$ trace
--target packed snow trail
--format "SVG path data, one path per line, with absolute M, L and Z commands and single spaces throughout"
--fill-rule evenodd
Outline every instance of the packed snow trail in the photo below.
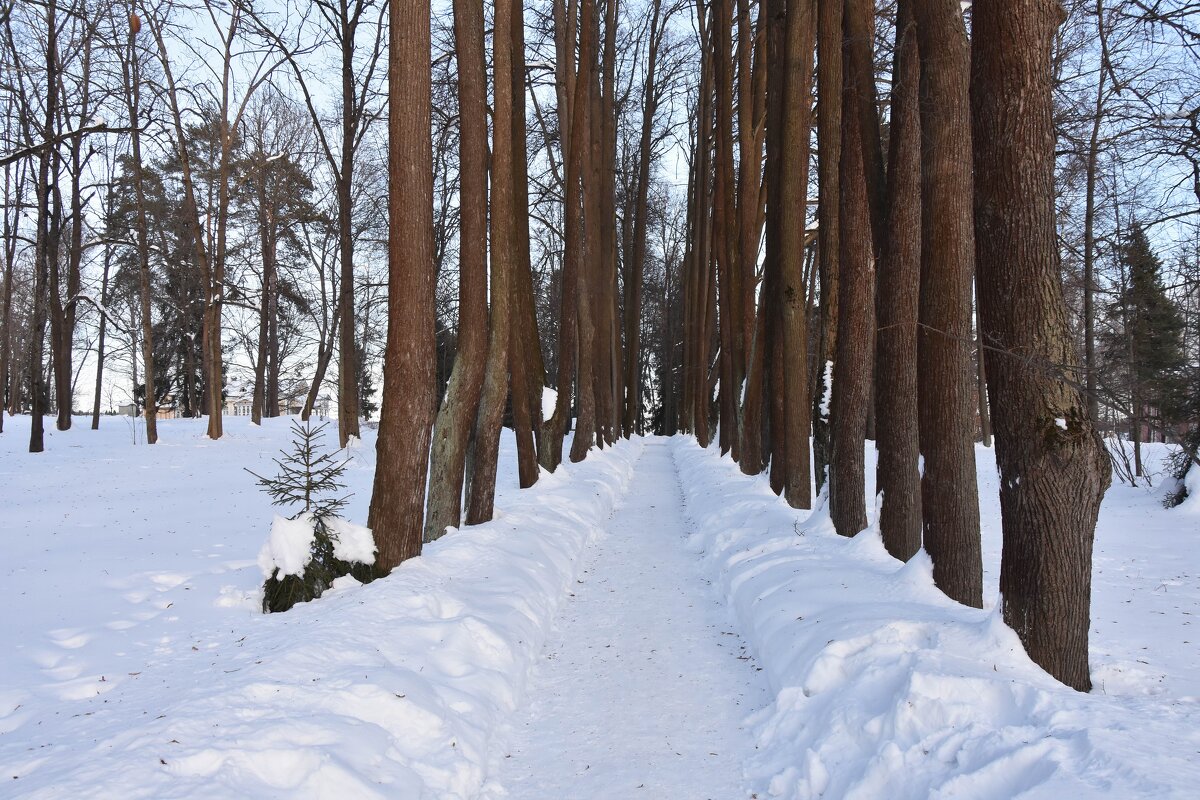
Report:
M 605 527 L 606 535 L 587 553 L 583 572 L 562 610 L 526 692 L 533 704 L 518 715 L 508 747 L 498 757 L 487 796 L 517 800 L 611 800 L 631 797 L 727 800 L 747 797 L 742 766 L 754 751 L 754 739 L 745 718 L 769 702 L 766 683 L 728 621 L 728 613 L 700 575 L 698 557 L 684 548 L 685 522 L 678 476 L 667 440 L 648 438 L 624 500 Z

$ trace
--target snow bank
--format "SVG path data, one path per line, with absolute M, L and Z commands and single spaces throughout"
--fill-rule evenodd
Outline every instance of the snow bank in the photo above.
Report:
M 516 707 L 558 606 L 575 579 L 580 554 L 627 487 L 642 442 L 635 440 L 589 456 L 585 463 L 565 465 L 531 489 L 510 495 L 492 523 L 451 532 L 386 578 L 364 587 L 341 584 L 318 602 L 299 605 L 285 615 L 251 615 L 234 630 L 188 631 L 186 642 L 103 693 L 82 701 L 72 719 L 47 718 L 36 739 L 0 740 L 5 796 L 158 798 L 317 797 L 466 799 L 476 796 L 484 779 L 494 732 Z
M 770 683 L 775 702 L 753 718 L 759 749 L 747 776 L 769 796 L 790 800 L 834 798 L 1193 797 L 1199 777 L 1196 698 L 1180 698 L 1170 703 L 1145 698 L 1080 695 L 1055 682 L 1027 658 L 1017 638 L 995 612 L 970 609 L 951 602 L 934 587 L 929 559 L 922 553 L 907 565 L 890 558 L 873 529 L 849 540 L 838 536 L 822 508 L 813 513 L 794 511 L 772 494 L 764 479 L 743 477 L 735 464 L 678 436 L 673 445 L 693 531 L 688 544 L 698 553 Z

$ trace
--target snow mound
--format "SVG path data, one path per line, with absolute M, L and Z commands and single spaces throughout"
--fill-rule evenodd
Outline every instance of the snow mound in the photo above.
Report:
M 775 702 L 752 717 L 759 748 L 746 777 L 767 796 L 789 800 L 830 798 L 1191 797 L 1200 778 L 1200 764 L 1185 755 L 1194 747 L 1174 744 L 1194 713 L 1188 703 L 1149 706 L 1143 698 L 1081 695 L 1057 683 L 1028 659 L 1016 635 L 995 612 L 968 608 L 952 602 L 933 586 L 930 561 L 923 552 L 905 565 L 888 556 L 873 528 L 849 540 L 835 534 L 823 505 L 811 514 L 790 509 L 761 478 L 744 477 L 732 461 L 679 436 L 672 443 L 694 532 L 687 544 L 700 555 L 714 586 L 725 596 L 740 632 L 769 681 Z
M 332 797 L 461 800 L 477 797 L 494 754 L 496 730 L 520 704 L 526 683 L 559 606 L 575 580 L 581 555 L 628 486 L 642 442 L 636 439 L 596 453 L 561 476 L 509 496 L 493 522 L 450 533 L 379 581 L 344 592 L 353 582 L 340 580 L 320 603 L 301 604 L 281 615 L 249 615 L 232 633 L 226 624 L 207 631 L 189 628 L 186 640 L 125 680 L 104 683 L 112 688 L 62 724 L 39 728 L 37 745 L 0 738 L 0 762 L 6 770 L 3 795 L 42 798 L 133 798 Z M 299 519 L 273 526 L 269 558 L 282 567 L 299 569 Z M 343 546 L 363 554 L 368 534 L 364 527 L 338 524 Z
M 257 562 L 264 577 L 270 578 L 278 569 L 280 578 L 289 575 L 302 576 L 305 568 L 311 560 L 311 549 L 315 536 L 313 515 L 307 513 L 302 513 L 292 520 L 275 514 L 268 540 L 264 544 L 259 553 Z
M 280 579 L 289 575 L 302 576 L 312 557 L 312 549 L 315 539 L 315 517 L 310 513 L 300 513 L 294 520 L 275 515 L 269 537 L 259 552 L 257 562 L 264 577 L 269 578 L 275 575 Z M 374 564 L 376 549 L 371 529 L 334 516 L 325 517 L 325 524 L 333 542 L 333 551 L 336 558 L 352 563 Z

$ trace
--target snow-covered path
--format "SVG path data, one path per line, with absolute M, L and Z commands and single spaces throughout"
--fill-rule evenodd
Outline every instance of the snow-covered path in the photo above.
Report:
M 533 704 L 519 714 L 507 748 L 493 770 L 490 796 L 529 800 L 582 800 L 632 797 L 731 800 L 745 796 L 742 766 L 755 748 L 745 717 L 769 702 L 765 681 L 727 620 L 728 613 L 702 579 L 696 555 L 684 550 L 683 504 L 675 464 L 666 440 L 648 439 L 623 503 L 605 526 L 607 535 L 589 551 L 583 573 L 563 608 L 527 690 Z

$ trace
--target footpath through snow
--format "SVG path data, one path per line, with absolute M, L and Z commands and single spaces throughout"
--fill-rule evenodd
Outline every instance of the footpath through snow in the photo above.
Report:
M 635 467 L 631 489 L 585 560 L 585 567 L 561 613 L 530 683 L 531 707 L 519 716 L 509 744 L 493 771 L 494 783 L 484 797 L 529 800 L 614 800 L 637 797 L 689 800 L 732 800 L 749 796 L 744 787 L 743 767 L 754 752 L 754 740 L 745 723 L 750 713 L 768 703 L 765 681 L 731 627 L 728 614 L 700 574 L 697 558 L 683 547 L 686 530 L 678 477 L 668 440 L 651 439 Z

